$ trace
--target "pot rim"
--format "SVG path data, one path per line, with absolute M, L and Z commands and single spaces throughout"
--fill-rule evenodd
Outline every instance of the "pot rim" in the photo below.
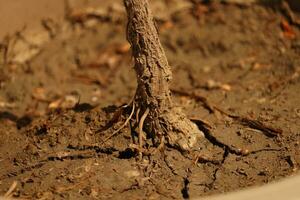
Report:
M 261 186 L 255 186 L 247 188 L 233 192 L 230 192 L 226 194 L 219 194 L 211 196 L 196 198 L 193 200 L 254 200 L 252 199 L 259 200 L 299 200 L 300 198 L 300 175 L 298 172 L 298 174 L 288 177 L 284 178 L 272 183 Z

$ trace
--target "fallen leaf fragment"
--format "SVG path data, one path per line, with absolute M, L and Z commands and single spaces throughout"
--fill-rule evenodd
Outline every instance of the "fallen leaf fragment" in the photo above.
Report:
M 62 101 L 62 99 L 58 99 L 54 101 L 49 104 L 48 108 L 51 109 L 55 109 L 59 108 Z
M 281 27 L 283 31 L 283 35 L 288 39 L 295 39 L 296 35 L 290 24 L 286 20 L 282 19 L 281 23 Z
M 79 103 L 80 97 L 78 94 L 69 94 L 50 103 L 48 106 L 49 109 L 56 109 L 60 108 L 65 109 L 73 108 L 77 104 Z
M 131 46 L 130 45 L 127 41 L 126 43 L 118 45 L 117 47 L 116 45 L 116 51 L 117 53 L 122 54 L 127 53 L 130 49 Z
M 40 87 L 36 88 L 35 88 L 32 93 L 33 98 L 34 98 L 40 101 L 47 101 L 46 93 L 44 88 Z
M 209 89 L 221 89 L 226 91 L 230 91 L 232 89 L 230 85 L 229 84 L 225 84 L 215 81 L 211 79 L 209 79 L 206 84 L 206 88 Z
M 0 101 L 0 108 L 15 108 L 16 107 L 15 104 L 6 102 Z

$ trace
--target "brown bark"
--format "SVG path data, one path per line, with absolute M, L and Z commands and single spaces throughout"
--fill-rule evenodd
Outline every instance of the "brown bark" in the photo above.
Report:
M 173 105 L 170 92 L 169 85 L 172 75 L 165 53 L 160 42 L 157 30 L 155 26 L 152 14 L 150 10 L 148 0 L 124 0 L 125 5 L 128 17 L 127 34 L 127 39 L 131 45 L 135 64 L 134 68 L 137 76 L 138 87 L 136 91 L 135 102 L 137 108 L 139 108 L 141 115 L 146 112 L 150 112 L 145 120 L 145 127 L 149 133 L 151 133 L 154 138 L 166 138 L 169 143 L 182 149 L 187 150 L 194 146 L 198 138 L 204 135 L 199 130 L 196 125 L 191 122 L 178 108 Z

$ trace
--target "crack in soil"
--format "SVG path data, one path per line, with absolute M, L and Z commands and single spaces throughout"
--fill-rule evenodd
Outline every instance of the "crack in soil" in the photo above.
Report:
M 183 178 L 183 187 L 181 191 L 182 197 L 185 199 L 189 199 L 190 195 L 189 194 L 189 187 L 190 181 L 189 179 L 191 175 L 191 172 L 189 168 L 188 167 L 186 177 Z
M 187 167 L 186 174 L 185 176 L 180 175 L 177 173 L 176 173 L 175 169 L 171 166 L 168 160 L 166 159 L 167 157 L 165 154 L 163 158 L 166 165 L 171 172 L 174 176 L 177 176 L 183 179 L 182 187 L 181 192 L 183 199 L 189 199 L 189 187 L 190 181 L 189 179 L 192 173 L 190 169 L 188 168 Z
M 81 160 L 85 159 L 94 158 L 96 156 L 94 152 L 84 152 L 84 153 L 69 155 L 62 156 L 56 155 L 52 156 L 48 156 L 46 160 L 45 161 L 45 162 L 50 161 L 56 161 L 73 160 Z
M 7 173 L 0 176 L 0 180 L 2 180 L 6 178 L 16 177 L 17 176 L 29 171 L 31 171 L 35 169 L 41 168 L 45 163 L 46 162 L 41 162 L 37 163 L 37 164 L 25 167 L 18 170 Z
M 246 155 L 250 152 L 246 149 L 238 149 L 231 146 L 222 142 L 216 137 L 212 134 L 211 130 L 207 127 L 199 120 L 193 120 L 193 122 L 195 122 L 199 129 L 203 132 L 206 139 L 214 145 L 219 147 L 230 153 L 237 155 Z
M 225 149 L 224 152 L 223 157 L 219 164 L 219 165 L 214 171 L 212 176 L 212 180 L 211 183 L 205 184 L 209 189 L 212 189 L 214 184 L 217 179 L 217 174 L 218 172 L 221 168 L 225 162 L 227 158 L 230 154 L 229 150 L 227 149 Z
M 110 155 L 117 150 L 113 148 L 104 148 L 104 149 L 97 146 L 83 146 L 79 147 L 69 145 L 67 148 L 78 151 L 87 151 L 75 154 L 71 154 L 71 152 L 61 152 L 59 153 L 60 155 L 57 154 L 48 156 L 44 159 L 41 160 L 37 163 L 30 166 L 27 166 L 23 168 L 5 174 L 0 176 L 0 180 L 3 179 L 11 177 L 15 177 L 19 175 L 23 174 L 29 171 L 40 168 L 49 162 L 61 161 L 70 160 L 82 160 L 87 159 L 94 158 L 102 154 Z
M 113 147 L 103 148 L 102 148 L 98 146 L 94 145 L 89 146 L 89 145 L 78 146 L 68 145 L 67 148 L 70 149 L 78 151 L 92 150 L 96 152 L 96 153 L 100 153 L 109 155 L 114 154 L 112 153 L 119 151 Z
M 168 156 L 164 155 L 164 161 L 166 165 L 173 175 L 178 176 L 182 178 L 185 178 L 183 177 L 177 173 L 176 173 L 174 168 L 170 165 L 169 161 L 167 161 L 166 157 Z

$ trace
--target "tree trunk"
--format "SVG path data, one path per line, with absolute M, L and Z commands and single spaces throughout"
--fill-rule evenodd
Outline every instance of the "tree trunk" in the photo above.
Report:
M 152 14 L 150 10 L 148 0 L 123 0 L 127 11 L 128 18 L 127 33 L 127 39 L 131 45 L 133 55 L 135 63 L 134 68 L 136 72 L 138 85 L 134 102 L 138 111 L 137 114 L 141 121 L 145 121 L 145 129 L 151 138 L 165 138 L 168 143 L 183 150 L 188 150 L 195 145 L 198 137 L 203 137 L 203 134 L 194 123 L 193 123 L 183 114 L 179 108 L 174 106 L 172 102 L 171 95 L 169 87 L 169 83 L 172 77 L 171 70 L 164 51 L 160 42 L 157 30 L 155 26 Z

